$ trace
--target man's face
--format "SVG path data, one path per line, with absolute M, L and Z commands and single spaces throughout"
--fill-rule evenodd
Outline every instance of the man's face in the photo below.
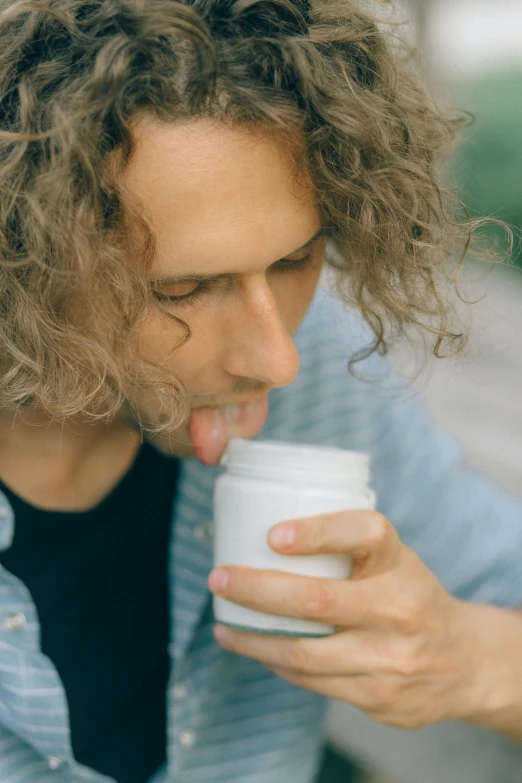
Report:
M 301 176 L 296 183 L 296 165 L 276 140 L 201 120 L 182 125 L 161 124 L 143 119 L 135 128 L 136 150 L 124 173 L 124 188 L 144 206 L 145 215 L 156 237 L 156 254 L 150 273 L 152 289 L 159 297 L 169 297 L 168 310 L 189 324 L 192 336 L 187 342 L 174 350 L 182 335 L 180 327 L 159 310 L 150 312 L 142 333 L 142 348 L 148 357 L 169 367 L 188 391 L 192 415 L 170 438 L 156 439 L 157 445 L 181 456 L 199 456 L 205 463 L 217 462 L 230 436 L 251 437 L 260 429 L 266 417 L 266 393 L 294 381 L 300 361 L 292 338 L 309 307 L 320 274 L 324 253 L 324 235 L 312 240 L 321 230 L 321 220 L 310 184 Z M 141 402 L 144 421 L 156 419 L 159 402 Z M 251 401 L 251 406 L 223 407 Z

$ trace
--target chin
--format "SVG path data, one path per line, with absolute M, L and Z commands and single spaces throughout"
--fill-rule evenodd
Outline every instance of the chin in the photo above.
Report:
M 183 459 L 197 458 L 194 449 L 187 435 L 178 432 L 169 434 L 169 433 L 157 435 L 144 432 L 144 438 L 161 453 L 167 456 L 174 456 Z
M 141 408 L 139 418 L 134 415 L 130 407 L 125 406 L 120 415 L 122 420 L 131 426 L 137 429 L 141 432 L 142 438 L 153 446 L 161 453 L 167 456 L 173 456 L 185 459 L 196 458 L 196 454 L 192 445 L 188 431 L 188 422 L 186 422 L 174 431 L 160 434 L 154 434 L 147 431 L 144 427 L 155 423 L 153 418 L 149 412 Z

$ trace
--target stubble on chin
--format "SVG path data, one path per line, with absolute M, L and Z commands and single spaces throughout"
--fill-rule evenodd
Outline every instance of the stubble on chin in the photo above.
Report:
M 140 433 L 142 440 L 149 443 L 165 456 L 178 457 L 182 459 L 195 458 L 195 454 L 188 431 L 188 419 L 181 426 L 170 432 L 150 433 L 147 429 L 161 423 L 161 414 L 157 419 L 153 419 L 146 411 L 140 408 L 138 416 L 127 403 L 120 411 L 120 417 L 122 421 Z
M 159 435 L 155 434 L 144 433 L 144 439 L 152 445 L 163 454 L 167 456 L 177 457 L 182 459 L 195 458 L 196 456 L 187 432 L 185 438 L 180 430 L 177 430 L 173 433 L 168 433 Z

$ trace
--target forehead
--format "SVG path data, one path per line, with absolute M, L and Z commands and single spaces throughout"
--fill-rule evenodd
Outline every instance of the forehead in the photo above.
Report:
M 275 260 L 288 254 L 305 242 L 320 223 L 313 188 L 302 173 L 297 179 L 297 166 L 289 152 L 276 138 L 201 120 L 186 124 L 162 124 L 142 119 L 134 130 L 135 149 L 123 175 L 123 183 L 132 200 L 141 204 L 156 236 L 157 252 L 155 267 L 157 271 L 185 270 L 222 271 L 225 265 L 229 271 L 244 260 L 247 247 L 250 265 L 266 263 L 273 252 Z M 203 260 L 206 268 L 200 269 Z

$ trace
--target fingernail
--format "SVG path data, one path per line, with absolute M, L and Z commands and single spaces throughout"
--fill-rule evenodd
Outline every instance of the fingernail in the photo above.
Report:
M 293 545 L 295 541 L 295 530 L 292 526 L 286 525 L 281 525 L 273 528 L 269 533 L 269 543 L 279 548 L 287 548 Z
M 228 633 L 227 628 L 221 625 L 216 625 L 214 628 L 214 635 L 217 641 L 222 644 L 226 643 L 228 637 Z
M 226 589 L 229 577 L 228 572 L 223 569 L 216 569 L 212 571 L 209 577 L 209 587 L 212 593 L 224 593 Z

